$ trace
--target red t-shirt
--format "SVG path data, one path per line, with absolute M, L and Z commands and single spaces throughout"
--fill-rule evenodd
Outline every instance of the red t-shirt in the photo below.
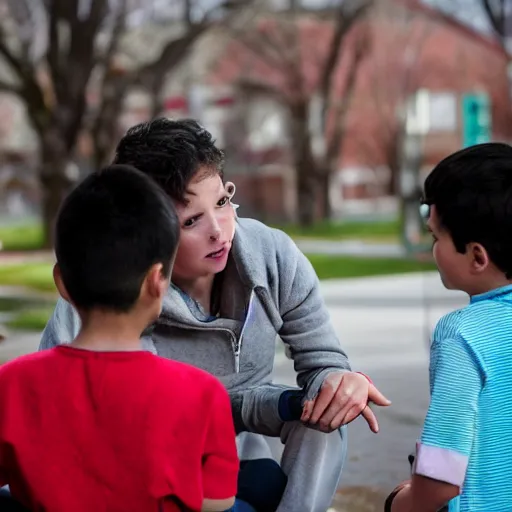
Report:
M 200 511 L 203 498 L 226 499 L 236 494 L 238 466 L 234 429 L 229 398 L 221 383 L 211 375 L 190 366 L 158 357 L 146 352 L 96 352 L 61 346 L 19 358 L 0 367 L 0 485 L 9 484 L 14 497 L 31 509 L 52 512 L 156 512 L 181 510 L 170 497 L 177 498 L 188 510 Z

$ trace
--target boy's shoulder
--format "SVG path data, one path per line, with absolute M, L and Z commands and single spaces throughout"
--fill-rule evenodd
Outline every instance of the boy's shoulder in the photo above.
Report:
M 0 385 L 14 379 L 22 378 L 26 375 L 34 375 L 38 368 L 42 368 L 45 364 L 55 358 L 55 349 L 41 351 L 20 356 L 5 363 L 0 366 Z
M 448 313 L 441 318 L 436 325 L 433 338 L 435 342 L 437 340 L 463 338 L 467 343 L 474 337 L 475 333 L 480 333 L 496 323 L 496 308 L 501 308 L 500 304 L 493 301 L 480 301 L 478 302 L 471 302 L 466 306 Z M 499 311 L 497 315 L 502 315 Z
M 434 340 L 452 338 L 459 337 L 461 329 L 464 324 L 464 320 L 467 314 L 468 305 L 466 307 L 455 310 L 441 317 L 437 323 L 434 330 Z
M 27 354 L 22 355 L 8 361 L 0 366 L 0 373 L 10 372 L 29 367 L 41 363 L 41 361 L 49 360 L 54 358 L 56 350 L 54 348 L 50 349 Z
M 226 390 L 218 378 L 203 370 L 186 363 L 168 359 L 154 355 L 154 362 L 155 368 L 160 379 L 165 380 L 172 378 L 174 382 L 191 390 L 199 390 L 208 394 L 213 394 L 219 390 L 224 391 Z

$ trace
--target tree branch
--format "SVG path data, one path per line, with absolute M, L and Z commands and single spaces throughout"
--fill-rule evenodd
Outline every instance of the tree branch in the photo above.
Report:
M 482 0 L 482 6 L 486 13 L 487 17 L 493 28 L 499 36 L 502 43 L 504 42 L 504 38 L 507 36 L 506 31 L 506 19 L 505 4 L 505 0 L 498 0 L 498 12 L 496 12 L 491 4 L 491 0 Z
M 40 133 L 42 132 L 47 111 L 43 92 L 41 86 L 38 82 L 34 65 L 28 60 L 18 55 L 14 54 L 7 44 L 7 36 L 1 26 L 0 28 L 0 55 L 4 60 L 15 76 L 20 85 L 4 84 L 3 90 L 6 92 L 14 93 L 23 99 L 27 107 L 28 114 L 35 129 Z
M 274 69 L 281 69 L 285 63 L 283 60 L 281 55 L 278 50 L 278 46 L 273 41 L 269 39 L 268 35 L 261 31 L 256 27 L 246 27 L 243 29 L 233 29 L 232 34 L 233 39 L 243 45 L 248 51 Z
M 134 76 L 133 85 L 139 84 L 146 88 L 150 94 L 153 102 L 152 111 L 153 118 L 161 112 L 161 90 L 167 75 L 170 71 L 175 68 L 188 56 L 188 52 L 193 44 L 208 27 L 207 23 L 200 23 L 190 27 L 187 33 L 183 36 L 177 39 L 169 41 L 162 50 L 158 58 L 153 61 L 136 72 Z
M 12 94 L 17 96 L 22 97 L 22 89 L 18 86 L 2 81 L 0 81 L 0 92 Z
M 58 29 L 58 24 L 59 18 L 57 8 L 57 3 L 54 1 L 50 1 L 47 8 L 48 40 L 48 45 L 46 55 L 46 59 L 48 66 L 48 70 L 51 77 L 52 87 L 52 93 L 57 97 L 61 96 L 60 91 L 57 89 L 64 86 L 61 76 L 60 51 L 60 41 Z
M 121 4 L 115 15 L 108 44 L 104 53 L 98 60 L 97 65 L 103 67 L 103 78 L 100 88 L 100 100 L 97 114 L 90 129 L 94 142 L 94 162 L 97 169 L 106 165 L 112 148 L 119 116 L 121 112 L 124 98 L 134 77 L 119 73 L 114 67 L 114 57 L 118 53 L 120 40 L 126 26 L 127 4 L 129 0 L 121 0 Z
M 167 74 L 182 62 L 188 56 L 188 51 L 196 40 L 200 37 L 210 25 L 205 22 L 189 25 L 187 31 L 183 36 L 168 42 L 153 61 L 132 72 L 123 72 L 113 67 L 113 57 L 118 51 L 118 43 L 124 28 L 124 13 L 120 12 L 113 29 L 112 37 L 104 59 L 105 72 L 101 92 L 101 100 L 97 115 L 92 126 L 91 131 L 95 144 L 95 157 L 96 165 L 102 165 L 106 163 L 114 146 L 119 116 L 121 112 L 124 99 L 130 88 L 139 85 L 145 88 L 153 100 L 153 115 L 161 111 L 160 104 L 161 90 Z M 186 25 L 191 18 L 190 9 L 191 5 L 187 3 L 184 15 Z
M 337 102 L 333 110 L 334 125 L 332 134 L 327 145 L 326 155 L 327 169 L 331 170 L 336 166 L 343 140 L 346 128 L 346 123 L 355 89 L 360 64 L 367 54 L 369 50 L 369 43 L 368 34 L 366 31 L 358 39 L 356 43 L 353 59 L 350 68 L 348 72 L 342 101 Z
M 323 98 L 322 118 L 322 122 L 325 126 L 330 100 L 330 96 L 333 91 L 333 80 L 342 49 L 343 43 L 346 39 L 346 35 L 359 19 L 364 16 L 372 4 L 374 0 L 363 0 L 359 2 L 355 1 L 344 1 L 339 9 L 334 33 L 332 37 L 328 53 L 321 73 L 319 90 L 321 98 Z M 351 11 L 346 5 L 353 6 Z
M 243 93 L 250 95 L 261 94 L 275 97 L 282 101 L 284 98 L 282 92 L 276 87 L 267 84 L 260 81 L 253 80 L 249 78 L 238 79 L 236 83 L 237 89 Z
M 23 62 L 23 60 L 15 55 L 8 46 L 6 42 L 6 38 L 5 34 L 0 28 L 0 54 L 14 73 L 15 73 L 20 81 L 24 81 L 27 77 L 27 63 Z

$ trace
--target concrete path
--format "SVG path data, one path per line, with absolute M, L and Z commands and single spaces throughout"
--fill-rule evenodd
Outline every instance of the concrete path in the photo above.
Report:
M 329 240 L 297 239 L 295 242 L 302 252 L 312 254 L 339 255 L 369 257 L 387 257 L 392 258 L 405 256 L 406 252 L 400 244 L 390 243 L 368 243 L 363 241 L 351 240 L 343 241 Z

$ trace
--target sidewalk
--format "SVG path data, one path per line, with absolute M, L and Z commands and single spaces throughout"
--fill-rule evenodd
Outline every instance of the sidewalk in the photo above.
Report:
M 19 264 L 27 263 L 32 262 L 53 262 L 55 258 L 54 256 L 54 252 L 49 250 L 27 251 L 0 251 L 0 265 Z
M 0 341 L 0 363 L 10 360 L 22 355 L 35 352 L 38 350 L 41 334 L 36 332 L 17 332 L 13 335 L 12 331 L 8 331 L 6 339 Z
M 405 250 L 399 243 L 372 243 L 356 240 L 339 240 L 305 239 L 298 238 L 294 240 L 302 252 L 312 254 L 336 255 L 355 256 L 381 258 L 381 257 L 394 258 L 401 258 L 407 255 Z

